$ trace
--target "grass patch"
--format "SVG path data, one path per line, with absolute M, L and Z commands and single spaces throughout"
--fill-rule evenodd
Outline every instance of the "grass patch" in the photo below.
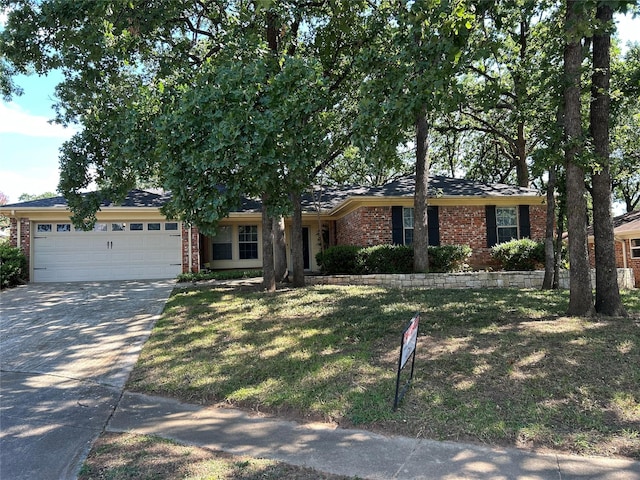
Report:
M 152 436 L 137 435 L 126 433 L 104 433 L 94 444 L 79 474 L 78 480 L 141 480 L 145 479 L 162 480 L 230 479 L 251 480 L 276 480 L 284 478 L 292 480 L 345 480 L 349 477 L 326 474 L 307 468 L 288 465 L 274 461 L 235 456 L 190 446 L 181 445 L 172 441 Z
M 408 436 L 515 446 L 558 449 L 582 454 L 617 455 L 640 459 L 640 291 L 624 292 L 623 299 L 632 316 L 624 318 L 587 320 L 562 316 L 568 306 L 568 292 L 525 290 L 407 290 L 360 286 L 317 286 L 294 290 L 283 290 L 272 294 L 216 287 L 174 291 L 127 384 L 130 390 L 175 397 L 184 401 L 205 404 L 224 402 L 243 408 L 304 419 L 320 420 Z M 400 331 L 416 310 L 422 312 L 414 381 L 398 411 L 392 412 Z
M 202 271 L 195 273 L 182 273 L 177 276 L 177 281 L 181 283 L 188 282 L 192 282 L 212 280 L 230 280 L 254 278 L 262 276 L 262 270 L 224 270 L 220 271 Z

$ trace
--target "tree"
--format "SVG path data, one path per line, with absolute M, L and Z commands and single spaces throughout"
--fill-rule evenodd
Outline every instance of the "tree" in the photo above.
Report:
M 619 293 L 615 253 L 611 197 L 612 199 L 609 153 L 610 88 L 610 39 L 609 26 L 613 20 L 613 9 L 606 3 L 598 0 L 596 8 L 596 19 L 599 23 L 593 38 L 593 70 L 591 84 L 590 123 L 590 132 L 593 143 L 596 165 L 592 178 L 593 209 L 596 274 L 596 295 L 595 308 L 598 313 L 610 316 L 626 315 Z
M 416 182 L 414 201 L 414 271 L 428 271 L 428 259 L 427 197 L 429 170 L 428 142 L 431 116 L 438 111 L 454 111 L 457 107 L 457 100 L 463 96 L 457 88 L 458 84 L 457 74 L 467 54 L 466 44 L 475 22 L 475 16 L 467 2 L 463 0 L 438 1 L 428 0 L 406 4 L 399 2 L 382 3 L 376 8 L 370 25 L 375 33 L 367 48 L 363 49 L 360 59 L 366 74 L 362 87 L 358 132 L 362 142 L 376 141 L 370 151 L 376 151 L 379 158 L 395 158 L 398 153 L 398 146 L 413 142 L 416 148 L 415 166 Z
M 583 59 L 582 32 L 585 22 L 584 4 L 576 0 L 567 0 L 564 26 L 565 30 L 564 65 L 565 80 L 564 99 L 564 116 L 566 176 L 570 271 L 570 294 L 568 315 L 589 316 L 593 314 L 594 309 L 587 246 L 587 213 L 585 179 L 585 171 L 580 158 L 583 143 L 581 113 L 581 67 Z
M 35 4 L 2 0 L 9 12 L 7 25 L 0 37 L 0 49 L 20 73 L 32 68 L 39 73 L 61 67 L 66 79 L 57 89 L 58 122 L 80 122 L 84 128 L 62 150 L 60 191 L 68 198 L 75 223 L 90 226 L 104 194 L 116 201 L 140 181 L 154 182 L 173 193 L 164 211 L 167 215 L 198 226 L 203 233 L 214 233 L 217 224 L 244 196 L 261 197 L 264 205 L 263 256 L 266 288 L 274 289 L 273 238 L 271 232 L 274 217 L 294 213 L 293 241 L 294 283 L 305 282 L 298 257 L 302 255 L 299 214 L 294 202 L 310 183 L 314 172 L 344 148 L 341 120 L 349 116 L 349 97 L 342 88 L 358 80 L 348 74 L 349 63 L 343 58 L 351 47 L 360 22 L 352 20 L 365 7 L 319 2 L 226 1 L 213 3 L 194 0 L 161 0 L 157 2 L 77 2 L 73 0 L 44 1 Z M 94 180 L 102 192 L 88 195 L 80 192 Z M 329 69 L 325 58 L 336 60 Z
M 612 65 L 612 94 L 611 105 L 613 122 L 611 136 L 611 152 L 610 165 L 614 194 L 617 200 L 624 202 L 627 212 L 635 210 L 640 204 L 640 151 L 637 147 L 640 143 L 640 105 L 637 99 L 640 95 L 640 44 L 630 46 L 623 58 L 614 58 Z
M 52 192 L 43 192 L 45 193 L 37 194 L 33 194 L 23 193 L 19 196 L 18 201 L 23 202 L 41 199 L 56 197 L 56 193 Z

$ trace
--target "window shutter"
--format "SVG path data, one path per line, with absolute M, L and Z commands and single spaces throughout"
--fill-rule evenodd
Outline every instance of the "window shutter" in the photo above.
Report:
M 440 246 L 439 229 L 439 210 L 438 206 L 427 206 L 428 228 L 428 242 L 429 246 Z
M 497 230 L 496 211 L 496 207 L 493 205 L 487 205 L 486 208 L 486 218 L 487 240 L 487 247 L 491 248 L 492 247 L 497 244 Z
M 531 233 L 530 222 L 530 214 L 528 205 L 519 205 L 519 238 L 530 238 Z
M 392 206 L 392 243 L 395 245 L 402 245 L 404 240 L 403 231 L 403 206 Z

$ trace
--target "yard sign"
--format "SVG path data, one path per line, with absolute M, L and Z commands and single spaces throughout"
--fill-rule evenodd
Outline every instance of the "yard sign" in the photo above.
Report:
M 416 348 L 420 317 L 420 313 L 418 311 L 411 320 L 403 332 L 401 339 L 399 361 L 398 366 L 395 396 L 393 409 L 396 410 L 405 393 L 411 382 L 414 373 L 415 353 Z M 412 359 L 409 379 L 401 391 L 400 390 L 400 382 L 401 372 L 411 356 Z

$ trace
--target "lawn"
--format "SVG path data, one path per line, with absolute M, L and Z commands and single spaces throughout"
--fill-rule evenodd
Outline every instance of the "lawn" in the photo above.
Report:
M 316 286 L 267 294 L 253 290 L 209 286 L 174 291 L 126 386 L 133 391 L 169 396 L 200 404 L 222 403 L 299 420 L 317 420 L 413 437 L 476 442 L 494 445 L 561 450 L 574 453 L 640 458 L 640 291 L 624 292 L 624 300 L 631 317 L 587 320 L 562 316 L 568 304 L 568 292 L 525 290 L 410 290 L 363 287 Z M 417 310 L 422 313 L 413 383 L 397 411 L 392 411 L 401 330 Z
M 346 480 L 350 477 L 327 474 L 308 468 L 289 465 L 274 461 L 235 456 L 192 446 L 181 445 L 169 440 L 151 436 L 137 435 L 126 433 L 104 433 L 94 444 L 80 472 L 78 480 L 139 480 L 143 479 L 164 480 L 202 480 L 206 479 L 225 480 L 279 480 L 285 478 L 289 480 Z

